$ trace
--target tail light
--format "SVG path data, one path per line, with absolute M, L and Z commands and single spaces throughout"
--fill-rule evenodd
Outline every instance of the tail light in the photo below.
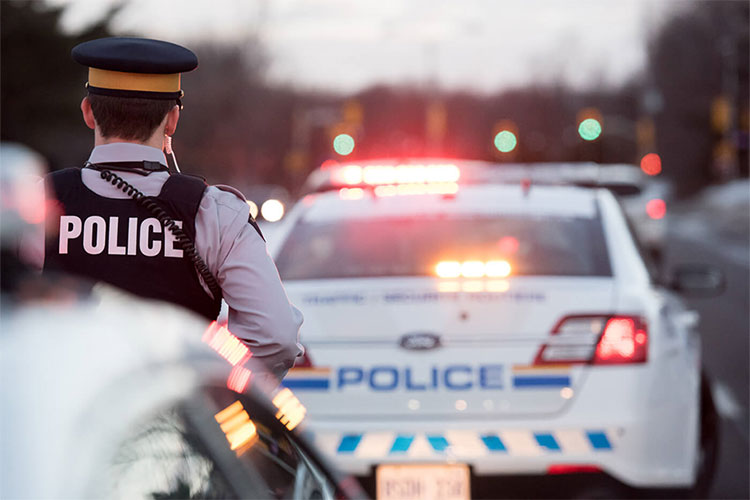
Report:
M 597 345 L 593 361 L 594 364 L 616 364 L 645 362 L 647 358 L 647 346 L 648 336 L 644 321 L 637 317 L 613 317 L 608 320 L 602 336 Z
M 587 473 L 601 473 L 602 469 L 596 465 L 580 464 L 553 464 L 548 467 L 547 474 L 552 475 L 578 474 Z
M 589 315 L 585 316 L 569 316 L 562 319 L 553 330 L 549 341 L 540 348 L 534 363 L 538 365 L 553 364 L 617 364 L 642 363 L 647 360 L 648 336 L 645 320 L 639 316 L 619 315 Z
M 648 201 L 646 205 L 646 210 L 647 214 L 650 218 L 658 220 L 664 218 L 667 209 L 665 201 L 661 199 L 656 198 Z

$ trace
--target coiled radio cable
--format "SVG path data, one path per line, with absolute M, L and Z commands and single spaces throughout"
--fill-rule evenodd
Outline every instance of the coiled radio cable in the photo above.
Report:
M 217 280 L 211 273 L 207 265 L 198 253 L 192 240 L 176 223 L 174 219 L 157 204 L 152 198 L 147 196 L 121 177 L 106 169 L 99 169 L 101 178 L 115 186 L 135 200 L 138 205 L 143 207 L 161 222 L 174 236 L 176 240 L 192 263 L 215 299 L 220 299 L 223 295 Z

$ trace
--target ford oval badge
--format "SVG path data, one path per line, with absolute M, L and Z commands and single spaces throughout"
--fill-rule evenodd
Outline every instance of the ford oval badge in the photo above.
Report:
M 400 347 L 411 350 L 427 350 L 437 348 L 441 345 L 439 336 L 431 333 L 416 333 L 412 334 L 407 334 L 402 336 L 400 340 Z

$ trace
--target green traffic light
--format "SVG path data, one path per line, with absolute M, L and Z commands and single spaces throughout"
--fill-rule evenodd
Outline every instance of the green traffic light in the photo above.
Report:
M 351 135 L 347 134 L 339 134 L 334 138 L 333 143 L 333 147 L 335 152 L 340 155 L 346 156 L 352 153 L 354 149 L 355 145 L 354 139 Z
M 505 153 L 510 152 L 514 150 L 517 144 L 517 139 L 514 133 L 507 130 L 503 130 L 496 135 L 494 139 L 494 143 L 496 148 L 501 152 Z
M 601 135 L 602 131 L 602 127 L 599 121 L 593 118 L 589 118 L 582 121 L 579 125 L 578 131 L 581 138 L 588 141 L 592 141 L 597 139 Z

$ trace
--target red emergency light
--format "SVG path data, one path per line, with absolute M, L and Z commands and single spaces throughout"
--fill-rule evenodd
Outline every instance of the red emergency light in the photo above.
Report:
M 330 181 L 333 186 L 339 187 L 339 196 L 346 200 L 355 200 L 362 199 L 364 195 L 363 188 L 370 190 L 376 197 L 385 197 L 403 195 L 423 195 L 427 194 L 452 195 L 458 192 L 458 180 L 460 176 L 460 170 L 455 164 L 447 163 L 427 163 L 425 164 L 369 165 L 362 166 L 353 164 L 348 164 L 326 167 L 330 172 Z
M 460 177 L 460 170 L 455 164 L 447 163 L 430 163 L 426 164 L 369 165 L 362 166 L 354 164 L 347 164 L 329 168 L 331 172 L 331 183 L 336 186 L 356 186 L 365 185 L 369 186 L 398 185 L 432 184 L 439 183 L 456 183 Z

